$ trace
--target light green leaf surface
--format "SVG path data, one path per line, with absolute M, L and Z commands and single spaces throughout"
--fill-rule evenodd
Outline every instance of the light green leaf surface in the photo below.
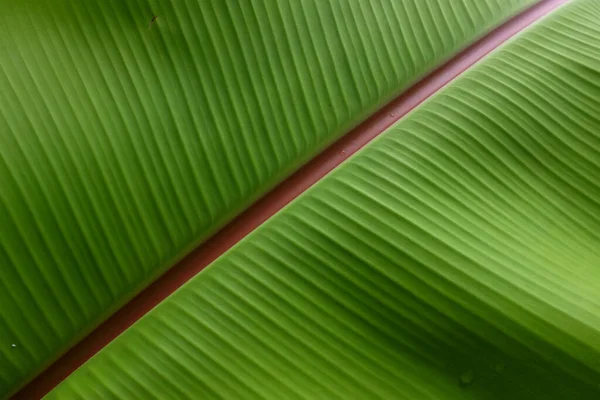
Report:
M 233 248 L 79 369 L 48 397 L 52 399 L 76 398 L 339 399 L 412 399 L 591 400 L 600 398 L 600 135 L 600 3 L 594 0 L 576 0 L 530 30 L 472 69 L 350 160 Z
M 310 157 L 434 67 L 533 0 L 244 0 L 0 0 L 0 398 L 16 389 L 207 236 Z

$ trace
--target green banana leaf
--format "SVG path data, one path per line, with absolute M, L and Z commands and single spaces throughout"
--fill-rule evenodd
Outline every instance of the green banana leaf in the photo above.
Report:
M 6 396 L 25 383 L 188 252 L 295 169 L 423 75 L 533 0 L 427 0 L 328 1 L 318 0 L 175 0 L 5 0 L 1 1 L 0 53 L 0 397 Z
M 600 395 L 600 67 L 600 3 L 594 0 L 575 0 L 515 39 L 451 84 L 243 240 L 79 369 L 50 395 L 50 399 L 76 398 L 355 399 L 599 399 Z
M 70 378 L 50 397 L 329 398 L 557 398 L 600 399 L 598 240 L 598 50 L 600 6 L 593 0 L 573 0 L 571 4 L 522 36 L 440 94 L 212 266 Z M 15 392 L 153 280 L 294 170 L 438 65 L 536 0 L 2 0 L 0 37 L 0 399 Z

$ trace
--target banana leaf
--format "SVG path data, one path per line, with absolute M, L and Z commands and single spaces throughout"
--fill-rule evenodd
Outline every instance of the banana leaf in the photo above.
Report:
M 575 0 L 511 41 L 436 95 L 259 228 L 133 326 L 60 385 L 49 398 L 355 399 L 599 399 L 600 395 L 600 139 L 600 4 L 594 0 Z

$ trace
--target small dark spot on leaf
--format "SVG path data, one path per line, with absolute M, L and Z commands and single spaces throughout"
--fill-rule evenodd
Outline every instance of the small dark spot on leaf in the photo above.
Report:
M 150 30 L 159 17 L 156 15 L 154 15 L 151 20 L 149 24 L 149 28 Z

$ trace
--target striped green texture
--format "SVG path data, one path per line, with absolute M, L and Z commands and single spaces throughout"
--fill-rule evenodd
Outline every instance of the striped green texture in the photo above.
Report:
M 54 390 L 48 399 L 171 398 L 244 399 L 498 399 L 502 400 L 561 399 L 591 400 L 600 398 L 600 119 L 600 4 L 595 0 L 579 0 L 571 3 L 523 34 L 454 82 L 250 235 L 113 342 Z
M 203 0 L 79 0 L 0 0 L 0 345 L 0 398 L 22 384 L 188 251 L 319 150 L 353 126 L 416 79 L 497 24 L 533 1 L 529 0 L 405 0 Z

